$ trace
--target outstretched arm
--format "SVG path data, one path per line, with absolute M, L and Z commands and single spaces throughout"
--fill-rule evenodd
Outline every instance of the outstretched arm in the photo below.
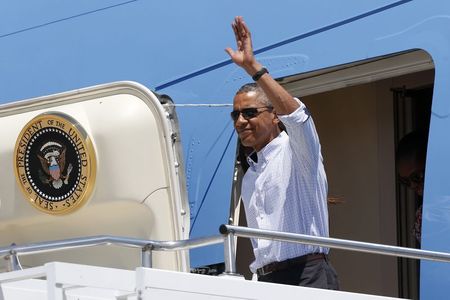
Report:
M 254 57 L 251 34 L 242 17 L 236 16 L 232 25 L 235 36 L 237 46 L 236 51 L 229 47 L 224 50 L 230 55 L 233 62 L 244 69 L 251 77 L 263 67 Z M 258 85 L 263 89 L 269 99 L 270 99 L 277 114 L 282 115 L 289 114 L 296 110 L 299 106 L 298 102 L 277 82 L 268 74 L 266 73 L 257 81 Z

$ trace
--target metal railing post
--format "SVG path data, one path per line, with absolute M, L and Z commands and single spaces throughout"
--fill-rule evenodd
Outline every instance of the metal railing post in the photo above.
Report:
M 7 260 L 8 260 L 9 269 L 12 271 L 22 270 L 22 267 L 18 258 L 16 251 L 12 250 L 11 250 L 9 255 L 4 258 Z
M 147 245 L 143 247 L 142 246 L 141 257 L 141 266 L 147 268 L 152 268 L 152 254 L 153 246 L 151 245 Z
M 235 237 L 234 232 L 227 230 L 227 228 L 223 225 L 222 225 L 219 230 L 224 236 L 224 254 L 225 270 L 224 274 L 227 275 L 240 275 L 237 273 L 236 264 L 235 241 Z

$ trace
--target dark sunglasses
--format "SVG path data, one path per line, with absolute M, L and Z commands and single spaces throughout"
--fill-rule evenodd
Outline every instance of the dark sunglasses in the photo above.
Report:
M 415 184 L 415 185 L 423 183 L 424 179 L 424 172 L 422 171 L 415 171 L 407 177 L 403 177 L 399 176 L 399 180 L 401 184 L 405 184 L 404 185 L 409 187 L 413 185 L 411 184 Z
M 261 107 L 257 107 L 245 108 L 241 110 L 235 110 L 230 113 L 231 117 L 234 122 L 236 122 L 241 114 L 245 120 L 249 120 L 256 117 L 261 113 L 268 110 L 270 111 L 274 108 L 273 107 L 267 106 L 263 106 Z M 266 110 L 261 110 L 259 109 L 264 109 L 262 108 L 266 108 Z

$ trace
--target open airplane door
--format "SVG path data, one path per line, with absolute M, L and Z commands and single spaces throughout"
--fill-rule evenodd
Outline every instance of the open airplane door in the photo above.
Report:
M 187 239 L 189 231 L 189 215 L 181 161 L 181 154 L 176 119 L 170 103 L 165 108 L 156 95 L 140 84 L 128 82 L 120 82 L 27 100 L 0 106 L 0 246 L 5 246 L 98 235 L 113 235 L 158 240 L 172 240 Z M 50 261 L 60 261 L 132 269 L 140 265 L 140 249 L 111 246 L 97 246 L 87 248 L 18 257 L 24 267 L 41 265 Z M 189 271 L 189 260 L 187 252 L 153 252 L 153 267 Z M 4 261 L 2 269 L 7 269 Z

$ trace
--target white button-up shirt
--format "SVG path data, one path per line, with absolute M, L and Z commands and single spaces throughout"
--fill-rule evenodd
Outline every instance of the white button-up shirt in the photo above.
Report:
M 322 160 L 321 149 L 317 133 L 312 118 L 302 102 L 300 107 L 294 112 L 289 115 L 279 116 L 289 133 L 283 132 L 257 153 L 258 159 L 257 163 L 248 157 L 250 166 L 244 176 L 242 186 L 242 197 L 246 212 L 248 227 L 263 229 L 328 237 L 327 182 Z M 255 273 L 256 269 L 275 261 L 281 261 L 291 258 L 317 252 L 328 253 L 328 249 L 314 246 L 258 239 L 252 239 L 255 261 L 250 265 L 250 269 Z

